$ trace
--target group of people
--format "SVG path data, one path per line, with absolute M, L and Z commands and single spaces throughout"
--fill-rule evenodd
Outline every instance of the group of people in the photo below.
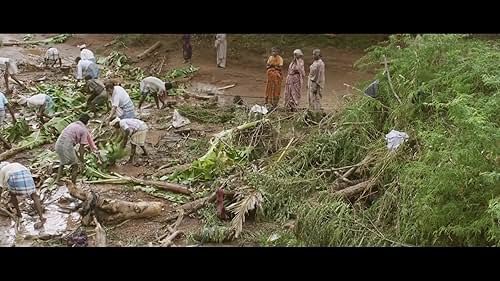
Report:
M 288 73 L 286 78 L 284 90 L 285 102 L 285 107 L 292 111 L 296 111 L 300 100 L 305 77 L 303 54 L 299 48 L 293 51 L 293 59 L 288 68 Z M 325 80 L 325 65 L 321 58 L 321 52 L 318 48 L 313 51 L 313 63 L 311 64 L 306 86 L 308 90 L 309 109 L 314 112 L 319 112 L 321 109 L 321 101 Z M 283 77 L 282 73 L 283 59 L 279 54 L 277 48 L 273 48 L 271 55 L 267 61 L 267 78 L 265 103 L 269 104 L 273 107 L 277 107 L 281 94 L 281 88 Z
M 105 119 L 105 123 L 124 132 L 125 136 L 122 146 L 125 147 L 129 141 L 131 145 L 131 153 L 129 162 L 134 162 L 137 145 L 147 154 L 145 145 L 148 128 L 147 124 L 136 117 L 134 104 L 126 90 L 113 80 L 103 81 L 99 79 L 99 71 L 94 54 L 83 44 L 80 48 L 80 56 L 76 58 L 76 79 L 86 81 L 81 91 L 88 96 L 86 104 L 88 109 L 96 116 L 98 110 L 104 107 L 109 113 Z M 59 160 L 59 167 L 57 172 L 56 183 L 60 184 L 60 180 L 65 167 L 69 165 L 71 172 L 71 181 L 75 184 L 79 169 L 83 168 L 85 153 L 88 149 L 99 157 L 94 139 L 87 126 L 90 119 L 89 114 L 82 114 L 77 121 L 73 122 L 63 129 L 55 144 L 55 151 Z M 17 196 L 26 196 L 31 198 L 40 217 L 40 221 L 34 227 L 40 228 L 46 220 L 43 215 L 43 207 L 37 194 L 34 181 L 29 169 L 20 163 L 0 162 L 0 186 L 8 188 L 10 195 L 10 201 L 19 217 L 21 217 Z M 55 105 L 51 96 L 45 93 L 38 93 L 29 97 L 20 96 L 17 103 L 37 111 L 38 118 L 43 123 L 51 119 L 55 112 Z M 165 106 L 164 98 L 173 85 L 153 76 L 144 78 L 140 83 L 141 99 L 138 106 L 139 110 L 147 96 L 152 96 L 158 108 L 160 102 Z M 0 63 L 3 63 L 6 78 L 7 96 L 0 91 L 0 127 L 5 119 L 6 109 L 10 112 L 13 122 L 17 122 L 14 112 L 7 98 L 12 91 L 7 82 L 9 77 L 13 77 L 16 81 L 17 65 L 11 60 L 7 58 L 0 58 Z M 53 47 L 47 50 L 43 63 L 48 67 L 54 67 L 57 62 L 62 67 L 62 60 L 59 51 Z M 7 141 L 0 137 L 0 141 L 8 148 L 12 147 Z M 74 149 L 78 144 L 79 150 Z
M 216 64 L 218 68 L 226 68 L 227 43 L 226 34 L 215 34 L 215 42 L 214 46 L 216 50 Z M 190 63 L 192 56 L 192 51 L 191 38 L 190 34 L 184 34 L 182 37 L 182 44 L 184 63 Z
M 136 117 L 134 104 L 126 90 L 116 81 L 111 79 L 104 81 L 99 79 L 100 70 L 93 53 L 84 45 L 80 45 L 80 55 L 75 59 L 76 67 L 76 77 L 78 81 L 85 80 L 82 90 L 87 96 L 86 107 L 96 116 L 98 110 L 104 107 L 109 113 L 105 119 L 105 124 L 121 130 L 125 133 L 124 148 L 130 140 L 131 146 L 131 153 L 129 162 L 134 162 L 137 145 L 147 154 L 145 144 L 148 128 L 147 124 Z M 55 182 L 59 183 L 65 166 L 70 166 L 71 174 L 71 181 L 75 184 L 79 169 L 84 165 L 84 157 L 87 150 L 95 154 L 98 150 L 92 135 L 87 127 L 91 116 L 87 114 L 82 114 L 77 121 L 73 122 L 63 129 L 55 144 L 55 151 L 60 162 Z M 21 215 L 17 199 L 17 195 L 28 196 L 34 201 L 35 207 L 40 217 L 40 221 L 35 227 L 41 227 L 46 220 L 43 216 L 43 208 L 37 195 L 33 178 L 28 168 L 19 163 L 0 162 L 0 186 L 9 188 L 11 197 L 10 201 L 20 218 Z M 305 77 L 303 55 L 302 51 L 297 49 L 293 53 L 294 57 L 289 66 L 285 84 L 285 106 L 291 110 L 297 110 L 300 99 Z M 307 85 L 310 109 L 314 111 L 321 111 L 320 103 L 325 80 L 325 69 L 320 50 L 316 48 L 313 52 L 313 60 L 307 80 Z M 267 62 L 266 104 L 270 103 L 273 107 L 277 106 L 281 94 L 283 58 L 280 56 L 277 48 L 273 48 L 272 53 Z M 174 86 L 169 82 L 165 82 L 158 78 L 151 76 L 143 79 L 140 83 L 141 98 L 138 104 L 139 110 L 147 96 L 152 96 L 158 109 L 165 106 L 165 98 L 169 90 Z M 4 73 L 6 89 L 6 95 L 0 91 L 0 126 L 3 124 L 7 109 L 16 123 L 16 118 L 7 98 L 13 92 L 9 85 L 9 77 L 21 85 L 16 76 L 18 72 L 16 63 L 12 59 L 0 57 L 0 68 Z M 38 118 L 42 123 L 53 118 L 55 111 L 55 104 L 52 97 L 45 93 L 38 93 L 29 97 L 20 97 L 17 102 L 37 111 Z M 216 34 L 215 39 L 216 58 L 217 67 L 226 68 L 226 59 L 227 45 L 226 34 Z M 45 53 L 44 64 L 48 67 L 54 67 L 57 63 L 62 67 L 61 54 L 57 48 L 51 47 Z M 189 33 L 182 36 L 183 42 L 183 57 L 186 63 L 191 62 L 192 52 L 192 47 Z M 10 144 L 0 136 L 0 141 L 10 149 Z M 74 148 L 78 145 L 79 149 Z

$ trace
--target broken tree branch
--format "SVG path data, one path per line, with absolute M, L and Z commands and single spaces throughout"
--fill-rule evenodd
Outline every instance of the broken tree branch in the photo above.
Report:
M 375 181 L 374 179 L 370 179 L 360 183 L 335 192 L 334 194 L 347 198 L 350 198 L 357 194 L 358 194 L 368 189 L 369 189 L 375 185 Z
M 155 50 L 161 46 L 161 42 L 159 41 L 158 41 L 149 48 L 137 56 L 138 59 L 142 59 L 146 57 L 150 54 Z
M 218 91 L 227 89 L 232 88 L 236 86 L 236 84 L 232 84 L 227 86 L 217 88 Z

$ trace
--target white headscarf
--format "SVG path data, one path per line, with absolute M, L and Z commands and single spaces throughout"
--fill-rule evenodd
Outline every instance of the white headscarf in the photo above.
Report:
M 27 103 L 28 101 L 28 97 L 22 96 L 21 95 L 18 101 L 19 104 L 23 105 Z
M 301 50 L 299 49 L 295 49 L 293 52 L 293 54 L 303 56 L 303 54 Z

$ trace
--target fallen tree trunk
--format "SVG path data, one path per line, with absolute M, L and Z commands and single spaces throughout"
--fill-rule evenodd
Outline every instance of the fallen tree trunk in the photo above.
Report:
M 146 50 L 137 56 L 138 59 L 142 59 L 146 57 L 152 53 L 155 50 L 161 46 L 161 42 L 159 41 L 156 42 L 156 43 Z
M 162 202 L 132 202 L 98 197 L 95 203 L 95 215 L 98 220 L 105 223 L 118 223 L 128 219 L 149 218 L 157 216 L 161 213 L 163 206 Z M 90 191 L 85 191 L 76 187 L 69 179 L 66 183 L 70 195 L 83 201 L 92 200 L 93 196 Z
M 35 142 L 27 144 L 23 146 L 13 148 L 0 154 L 0 161 L 4 161 L 26 150 L 34 148 L 45 144 L 50 143 L 49 139 L 48 141 L 46 141 L 38 143 Z
M 161 181 L 144 180 L 132 177 L 121 176 L 121 175 L 114 173 L 113 174 L 115 177 L 104 175 L 92 169 L 89 169 L 97 175 L 103 178 L 102 180 L 86 181 L 86 183 L 123 184 L 131 183 L 138 184 L 146 186 L 152 186 L 162 190 L 189 195 L 192 192 L 184 186 L 178 184 Z

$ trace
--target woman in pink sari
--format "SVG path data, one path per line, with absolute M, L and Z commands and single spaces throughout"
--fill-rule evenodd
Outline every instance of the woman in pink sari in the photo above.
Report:
M 305 75 L 303 58 L 303 53 L 298 49 L 293 51 L 294 57 L 293 61 L 289 64 L 287 79 L 286 77 L 285 90 L 284 94 L 285 96 L 285 107 L 292 111 L 296 111 L 300 100 L 303 82 Z

